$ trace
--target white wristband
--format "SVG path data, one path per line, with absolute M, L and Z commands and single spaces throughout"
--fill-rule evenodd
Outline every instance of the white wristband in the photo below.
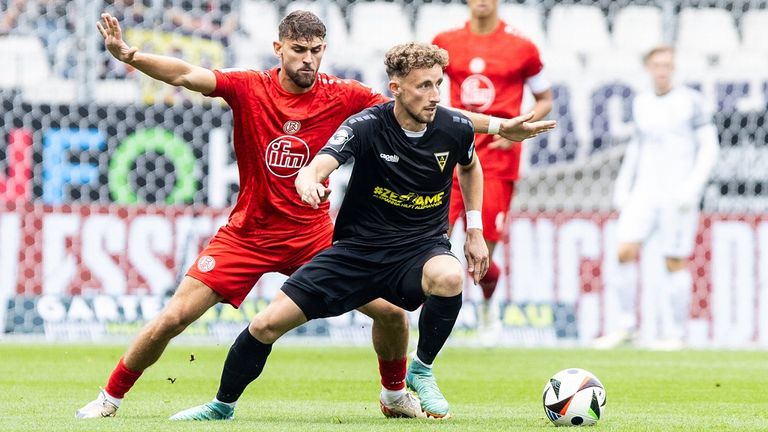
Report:
M 481 211 L 477 210 L 471 210 L 466 212 L 466 229 L 478 229 L 483 230 Z
M 495 135 L 499 133 L 501 125 L 501 119 L 496 117 L 490 116 L 489 117 L 488 130 L 488 134 L 490 134 Z

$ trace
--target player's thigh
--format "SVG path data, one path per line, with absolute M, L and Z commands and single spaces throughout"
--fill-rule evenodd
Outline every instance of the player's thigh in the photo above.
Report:
M 675 208 L 666 208 L 662 210 L 659 225 L 659 234 L 663 256 L 670 258 L 686 259 L 692 255 L 695 244 L 695 240 L 699 221 L 699 211 L 695 209 L 690 209 L 682 210 Z
M 619 244 L 643 243 L 650 235 L 653 231 L 657 223 L 658 215 L 658 211 L 652 204 L 642 201 L 632 201 L 626 205 L 624 209 L 620 212 L 616 227 L 616 236 Z
M 464 280 L 464 270 L 460 262 L 452 253 L 450 249 L 450 243 L 446 240 L 439 240 L 429 245 L 423 250 L 405 260 L 401 266 L 405 271 L 399 282 L 394 288 L 387 291 L 385 299 L 407 310 L 412 311 L 419 307 L 434 290 L 434 286 L 445 278 L 458 278 L 462 285 Z M 442 270 L 448 272 L 444 274 L 440 274 Z
M 337 244 L 315 256 L 312 260 L 297 270 L 284 284 L 281 290 L 296 303 L 308 319 L 337 316 L 367 304 L 380 296 L 375 287 L 381 286 L 380 276 L 382 265 L 374 258 L 362 251 L 345 247 Z
M 288 238 L 275 238 L 264 236 L 245 236 L 227 227 L 222 227 L 211 240 L 188 271 L 187 275 L 199 280 L 223 297 L 224 301 L 238 307 L 249 293 L 262 275 L 268 272 L 281 272 L 290 274 L 294 269 L 307 262 L 313 255 L 329 246 L 332 234 L 331 224 L 320 224 L 304 233 Z
M 500 241 L 505 227 L 506 221 L 514 191 L 514 182 L 507 180 L 493 178 L 489 178 L 484 181 L 482 217 L 483 223 L 483 234 L 487 242 L 496 243 Z
M 162 321 L 171 325 L 181 325 L 185 326 L 196 320 L 210 308 L 223 300 L 221 296 L 202 282 L 186 275 L 161 314 Z

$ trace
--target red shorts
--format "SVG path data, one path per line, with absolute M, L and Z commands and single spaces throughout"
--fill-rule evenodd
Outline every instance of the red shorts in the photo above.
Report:
M 483 206 L 482 211 L 483 233 L 485 240 L 490 241 L 495 243 L 500 241 L 504 230 L 504 225 L 506 222 L 506 216 L 510 206 L 514 190 L 514 181 L 491 178 L 484 179 L 483 190 Z M 452 189 L 449 213 L 449 222 L 452 227 L 458 218 L 464 216 L 464 204 L 458 180 L 454 178 Z
M 200 281 L 224 298 L 226 302 L 238 308 L 262 275 L 268 272 L 278 272 L 289 275 L 311 259 L 314 255 L 331 246 L 333 231 L 333 225 L 328 217 L 327 223 L 321 223 L 315 226 L 307 227 L 307 231 L 290 237 L 281 236 L 275 237 L 262 235 L 246 238 L 227 226 L 220 228 L 203 251 L 199 255 L 186 274 Z

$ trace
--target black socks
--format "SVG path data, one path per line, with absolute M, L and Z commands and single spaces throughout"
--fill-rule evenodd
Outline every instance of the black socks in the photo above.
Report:
M 272 344 L 263 344 L 250 334 L 247 327 L 236 339 L 230 349 L 223 368 L 219 389 L 216 397 L 218 401 L 229 403 L 236 402 L 247 386 L 260 375 L 272 348 Z
M 419 338 L 417 348 L 417 355 L 420 360 L 427 365 L 431 365 L 437 354 L 442 348 L 450 334 L 456 321 L 462 305 L 462 293 L 452 297 L 429 296 L 423 305 L 419 320 Z

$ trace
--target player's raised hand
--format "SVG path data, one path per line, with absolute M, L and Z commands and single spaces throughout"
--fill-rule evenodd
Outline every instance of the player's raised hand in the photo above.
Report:
M 300 188 L 299 192 L 303 202 L 309 205 L 314 209 L 317 209 L 320 203 L 325 202 L 328 198 L 331 192 L 330 188 L 326 187 L 321 183 L 307 184 Z
M 546 132 L 552 129 L 556 126 L 556 121 L 552 120 L 545 120 L 530 122 L 534 115 L 534 112 L 530 112 L 511 119 L 502 120 L 499 131 L 499 135 L 511 141 L 521 141 L 525 139 L 533 137 L 541 133 Z
M 136 47 L 130 47 L 122 38 L 122 32 L 118 20 L 106 12 L 101 15 L 102 20 L 96 24 L 99 31 L 104 38 L 105 46 L 112 56 L 121 61 L 127 63 L 133 61 L 134 56 L 139 49 Z
M 481 230 L 477 229 L 468 229 L 466 240 L 464 246 L 464 251 L 468 266 L 468 271 L 472 276 L 476 286 L 485 275 L 489 267 L 490 262 L 488 249 Z

